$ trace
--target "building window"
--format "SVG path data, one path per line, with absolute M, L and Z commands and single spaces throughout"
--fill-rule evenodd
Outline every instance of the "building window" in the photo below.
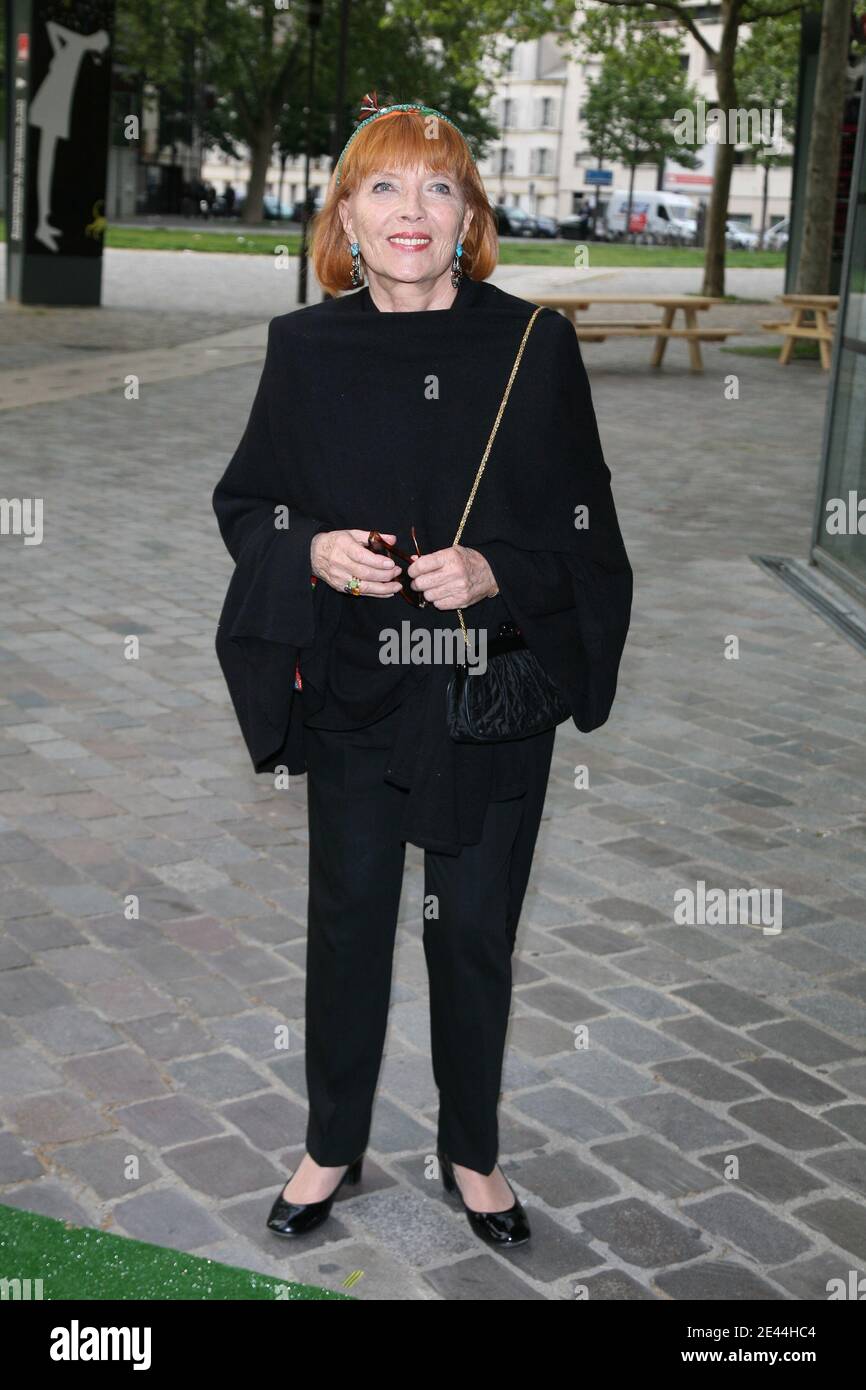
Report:
M 541 127 L 550 127 L 553 123 L 553 99 L 545 96 L 541 101 L 540 123 Z
M 511 98 L 504 98 L 502 105 L 502 122 L 503 128 L 513 127 L 514 123 L 514 100 Z

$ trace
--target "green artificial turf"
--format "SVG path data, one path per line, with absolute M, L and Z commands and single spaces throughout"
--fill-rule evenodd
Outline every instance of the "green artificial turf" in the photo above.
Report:
M 2 1281 L 31 1280 L 30 1299 L 39 1297 L 36 1281 L 41 1280 L 41 1298 L 47 1301 L 168 1300 L 218 1301 L 223 1300 L 288 1301 L 339 1300 L 357 1301 L 352 1295 L 279 1279 L 193 1255 L 47 1217 L 40 1214 L 0 1205 L 0 1299 L 23 1298 L 25 1291 Z

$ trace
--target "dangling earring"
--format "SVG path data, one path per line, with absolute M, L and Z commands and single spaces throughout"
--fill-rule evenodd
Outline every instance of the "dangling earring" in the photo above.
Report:
M 452 286 L 456 288 L 459 286 L 463 273 L 460 259 L 463 254 L 463 247 L 462 242 L 458 241 L 456 248 L 451 270 L 451 280 Z
M 359 243 L 353 240 L 350 247 L 352 258 L 352 287 L 358 287 L 361 283 L 362 279 L 360 266 Z

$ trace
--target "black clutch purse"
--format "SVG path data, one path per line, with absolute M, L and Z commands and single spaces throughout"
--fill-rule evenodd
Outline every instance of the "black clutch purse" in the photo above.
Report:
M 519 627 L 512 622 L 501 623 L 496 637 L 487 642 L 486 671 L 471 675 L 466 664 L 458 664 L 449 682 L 446 694 L 448 731 L 452 739 L 459 742 L 486 743 L 520 739 L 551 729 L 571 716 L 571 709 L 564 696 L 529 649 Z M 528 337 L 541 307 L 537 307 L 527 324 L 500 407 L 453 543 L 459 541 L 510 393 Z M 457 609 L 465 644 L 468 638 L 462 611 Z
M 467 666 L 458 666 L 447 687 L 447 719 L 449 732 L 454 741 L 482 743 L 512 740 L 547 731 L 570 717 L 571 710 L 557 687 L 528 648 L 519 628 L 513 623 L 501 623 L 496 637 L 488 642 L 486 670 L 477 674 L 470 674 Z

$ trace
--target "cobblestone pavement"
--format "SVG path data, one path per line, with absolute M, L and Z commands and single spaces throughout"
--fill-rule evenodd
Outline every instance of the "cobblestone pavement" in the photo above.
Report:
M 531 1213 L 533 1241 L 508 1255 L 483 1247 L 429 1170 L 436 1116 L 420 926 L 422 852 L 409 847 L 388 1036 L 363 1184 L 316 1233 L 294 1244 L 270 1235 L 263 1220 L 304 1144 L 305 778 L 280 791 L 251 771 L 213 650 L 214 628 L 231 567 L 210 511 L 210 494 L 241 434 L 259 373 L 269 308 L 257 300 L 254 315 L 204 314 L 196 333 L 245 330 L 249 361 L 199 356 L 196 372 L 145 382 L 139 401 L 82 376 L 79 391 L 45 400 L 43 374 L 83 343 L 67 310 L 41 316 L 70 349 L 43 333 L 39 354 L 0 375 L 30 375 L 34 401 L 5 409 L 1 495 L 45 498 L 43 544 L 1 537 L 5 601 L 0 626 L 0 889 L 6 926 L 0 949 L 0 1202 L 337 1289 L 352 1270 L 364 1271 L 351 1293 L 362 1299 L 826 1299 L 826 1280 L 862 1271 L 866 1254 L 866 826 L 862 656 L 751 561 L 754 554 L 807 554 L 827 378 L 813 363 L 778 364 L 705 347 L 706 374 L 694 377 L 674 344 L 660 374 L 647 368 L 648 344 L 613 342 L 585 347 L 605 453 L 636 578 L 636 607 L 611 720 L 591 735 L 560 729 L 534 872 L 518 938 L 513 1009 L 500 1112 L 502 1166 Z M 697 885 L 781 889 L 784 927 L 674 925 L 674 893 Z M 114 351 L 121 376 L 161 343 L 177 349 L 178 264 L 141 310 L 109 300 L 130 331 Z M 202 259 L 186 291 L 212 308 L 214 264 Z M 501 280 L 539 289 L 549 272 Z M 140 919 L 126 919 L 127 894 L 140 899 Z M 724 394 L 728 373 L 739 375 L 739 399 Z M 729 636 L 739 637 L 739 659 L 724 659 Z M 579 764 L 589 767 L 589 787 L 574 786 Z M 140 641 L 138 659 L 125 658 L 130 634 Z

